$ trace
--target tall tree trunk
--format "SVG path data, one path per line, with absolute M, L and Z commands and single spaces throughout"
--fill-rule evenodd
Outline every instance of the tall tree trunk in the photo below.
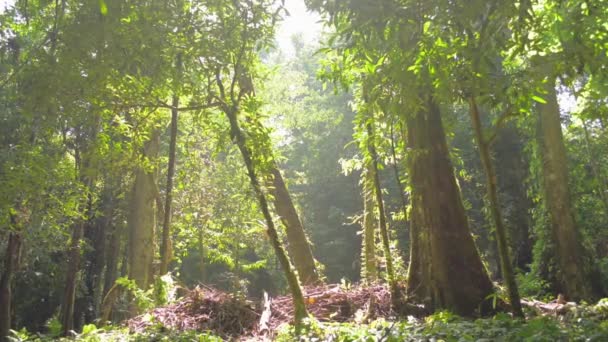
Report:
M 179 98 L 177 94 L 174 94 L 173 97 L 171 110 L 172 114 L 171 118 L 170 137 L 169 156 L 167 177 L 166 192 L 164 210 L 162 235 L 160 274 L 163 275 L 168 272 L 169 263 L 172 257 L 172 245 L 170 233 L 170 229 L 172 212 L 172 203 L 173 181 L 175 172 L 177 135 L 178 115 Z
M 300 280 L 305 284 L 314 284 L 319 282 L 320 278 L 316 269 L 315 260 L 307 237 L 303 226 L 280 171 L 275 163 L 270 170 L 272 177 L 272 181 L 271 194 L 273 195 L 275 207 L 280 218 L 285 227 L 288 245 L 289 255 L 298 273 Z
M 71 330 L 74 330 L 74 318 L 76 294 L 78 272 L 80 268 L 81 254 L 81 248 L 80 246 L 84 231 L 84 228 L 88 220 L 88 213 L 84 218 L 80 218 L 73 226 L 69 249 L 68 249 L 66 281 L 60 315 L 61 319 L 63 336 L 67 336 Z
M 374 143 L 374 135 L 373 128 L 371 123 L 367 123 L 366 127 L 368 135 L 367 146 L 371 159 L 370 164 L 371 175 L 373 182 L 373 192 L 378 210 L 379 227 L 385 259 L 386 269 L 389 285 L 391 291 L 392 301 L 394 305 L 398 304 L 401 297 L 395 275 L 390 247 L 390 239 L 387 225 L 381 186 L 378 169 L 378 157 Z
M 490 209 L 495 229 L 500 263 L 503 278 L 504 278 L 514 315 L 521 318 L 524 317 L 521 305 L 521 301 L 511 261 L 506 229 L 504 225 L 498 197 L 497 184 L 497 178 L 493 163 L 491 159 L 488 141 L 484 136 L 479 110 L 474 97 L 469 98 L 470 114 L 479 150 L 480 157 L 486 176 L 487 195 L 489 200 Z
M 72 231 L 69 248 L 67 254 L 67 265 L 66 280 L 60 313 L 60 317 L 62 325 L 62 333 L 65 337 L 75 328 L 74 323 L 76 295 L 76 291 L 78 283 L 78 275 L 81 265 L 81 242 L 83 238 L 85 226 L 90 224 L 93 214 L 92 201 L 93 181 L 90 175 L 85 175 L 89 170 L 90 165 L 88 153 L 86 153 L 82 162 L 79 151 L 77 148 L 75 154 L 76 165 L 79 176 L 79 180 L 86 191 L 86 201 L 84 198 L 82 207 L 84 215 L 72 224 Z M 95 134 L 95 129 L 92 137 L 90 141 L 94 140 Z M 83 139 L 84 135 L 79 138 Z
M 0 278 L 0 341 L 4 341 L 9 334 L 11 327 L 12 297 L 12 281 L 18 265 L 18 261 L 21 247 L 21 234 L 17 231 L 10 231 L 6 252 L 4 259 L 4 270 Z M 13 216 L 10 220 L 14 222 Z
M 414 231 L 412 245 L 412 254 L 407 292 L 431 303 L 432 309 L 448 309 L 460 315 L 472 315 L 478 311 L 485 313 L 491 310 L 487 297 L 493 293 L 493 286 L 484 267 L 470 232 L 459 190 L 456 182 L 438 106 L 432 98 L 426 97 L 425 107 L 408 119 L 408 133 L 409 145 L 412 150 L 410 154 L 410 175 L 412 190 L 412 230 Z
M 139 288 L 146 290 L 152 282 L 153 275 L 151 272 L 154 259 L 155 218 L 156 218 L 154 207 L 155 201 L 154 182 L 155 184 L 155 170 L 150 170 L 146 171 L 143 167 L 138 167 L 135 173 L 135 179 L 130 200 L 130 212 L 128 218 L 129 230 L 130 234 L 129 239 L 129 249 L 128 264 L 129 279 L 134 280 Z M 145 143 L 144 154 L 145 158 L 154 159 L 158 155 L 159 149 L 159 132 L 155 129 L 149 141 Z M 132 314 L 135 314 L 135 308 L 131 308 Z
M 369 283 L 376 281 L 378 276 L 377 265 L 375 239 L 374 214 L 373 186 L 372 171 L 368 168 L 364 171 L 363 178 L 363 189 L 362 189 L 364 205 L 363 221 L 362 254 L 363 263 L 362 272 L 362 278 Z
M 232 138 L 241 152 L 251 184 L 253 188 L 261 210 L 266 222 L 266 231 L 284 274 L 285 274 L 293 300 L 296 331 L 299 332 L 303 319 L 308 315 L 298 277 L 280 241 L 271 215 L 266 197 L 256 174 L 255 167 L 252 159 L 251 152 L 248 147 L 246 139 L 239 125 L 237 117 L 238 110 L 236 106 L 225 108 L 223 109 L 230 122 Z
M 555 87 L 555 78 L 550 76 L 545 85 L 545 99 L 546 103 L 538 105 L 540 117 L 540 144 L 542 151 L 542 168 L 544 192 L 550 219 L 557 256 L 559 270 L 557 277 L 560 287 L 568 299 L 572 300 L 593 299 L 593 294 L 583 261 L 583 253 L 578 231 L 572 211 L 568 179 L 567 157 L 562 133 L 559 109 Z

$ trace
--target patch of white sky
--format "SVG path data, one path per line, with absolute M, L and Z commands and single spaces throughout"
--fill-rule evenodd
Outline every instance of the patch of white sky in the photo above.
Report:
M 0 0 L 0 14 L 4 12 L 8 7 L 12 6 L 15 2 L 15 0 Z
M 292 41 L 293 35 L 300 35 L 305 43 L 314 43 L 318 41 L 322 31 L 322 25 L 320 22 L 320 17 L 317 13 L 309 11 L 306 7 L 304 0 L 285 0 L 285 8 L 290 15 L 283 15 L 283 19 L 279 24 L 276 35 L 278 47 L 286 56 L 291 57 L 294 55 L 294 47 Z

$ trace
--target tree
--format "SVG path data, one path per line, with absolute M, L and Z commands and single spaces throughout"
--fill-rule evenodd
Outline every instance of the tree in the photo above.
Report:
M 374 206 L 373 195 L 374 191 L 372 175 L 374 174 L 371 168 L 367 167 L 363 173 L 362 185 L 362 196 L 364 204 L 363 208 L 362 241 L 362 262 L 364 266 L 361 269 L 362 273 L 361 277 L 368 282 L 374 282 L 378 276 L 376 254 L 376 238 L 374 221 Z
M 549 73 L 544 89 L 546 94 L 543 103 L 538 104 L 539 116 L 539 144 L 542 150 L 542 164 L 543 184 L 554 240 L 556 245 L 557 261 L 561 272 L 557 276 L 565 295 L 574 300 L 593 298 L 593 294 L 583 260 L 583 253 L 578 230 L 573 216 L 568 181 L 568 174 L 566 152 L 562 133 L 559 108 L 553 78 Z
M 497 176 L 490 155 L 489 143 L 483 134 L 483 130 L 479 110 L 475 98 L 471 97 L 469 102 L 471 119 L 475 133 L 476 138 L 482 163 L 486 176 L 487 182 L 486 184 L 490 208 L 495 227 L 502 274 L 505 280 L 510 300 L 514 315 L 523 319 L 524 316 L 521 305 L 519 293 L 515 279 L 507 238 L 507 231 L 504 225 L 498 197 L 498 187 Z

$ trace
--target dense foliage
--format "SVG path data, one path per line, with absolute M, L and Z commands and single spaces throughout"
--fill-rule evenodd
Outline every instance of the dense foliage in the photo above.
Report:
M 449 1 L 393 0 L 306 0 L 307 7 L 319 14 L 327 30 L 314 44 L 293 36 L 293 55 L 286 55 L 274 41 L 280 22 L 289 16 L 283 0 L 150 0 L 135 2 L 112 0 L 17 0 L 0 15 L 0 265 L 0 337 L 32 338 L 36 332 L 51 338 L 73 334 L 84 340 L 215 339 L 213 332 L 179 332 L 154 329 L 142 335 L 129 335 L 115 324 L 178 299 L 184 290 L 202 283 L 243 298 L 261 300 L 266 292 L 273 296 L 289 293 L 293 297 L 295 330 L 287 326 L 274 337 L 290 341 L 296 333 L 309 340 L 408 339 L 480 340 L 601 340 L 608 338 L 605 297 L 608 293 L 608 36 L 608 2 L 604 0 Z M 395 316 L 364 324 L 319 323 L 309 316 L 302 285 L 371 283 L 388 282 Z M 583 303 L 563 316 L 536 315 L 520 305 L 520 297 Z

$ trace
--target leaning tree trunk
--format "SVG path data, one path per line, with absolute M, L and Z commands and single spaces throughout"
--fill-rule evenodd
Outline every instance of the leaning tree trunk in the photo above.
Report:
M 519 293 L 511 261 L 511 258 L 508 244 L 506 227 L 504 225 L 498 197 L 497 182 L 497 178 L 493 163 L 490 154 L 489 144 L 483 133 L 483 129 L 477 103 L 472 96 L 469 100 L 470 112 L 472 122 L 479 150 L 480 158 L 485 172 L 486 178 L 487 195 L 489 200 L 490 209 L 495 229 L 501 270 L 507 289 L 513 312 L 516 317 L 524 318 Z
M 374 194 L 378 210 L 379 228 L 385 259 L 386 269 L 393 305 L 399 305 L 400 293 L 395 275 L 390 247 L 390 241 L 386 219 L 386 217 L 378 169 L 378 157 L 374 143 L 374 134 L 372 124 L 368 123 L 366 127 L 368 135 L 367 146 L 371 159 L 370 164 L 371 175 L 373 183 Z
M 155 202 L 154 181 L 154 171 L 146 170 L 140 166 L 135 172 L 135 179 L 130 200 L 130 212 L 128 217 L 129 233 L 130 231 L 128 250 L 128 266 L 129 279 L 134 280 L 139 288 L 146 290 L 152 282 L 153 275 L 151 272 L 154 259 L 155 243 L 154 239 L 155 235 L 155 213 L 154 206 Z M 159 147 L 159 132 L 155 130 L 150 139 L 145 145 L 144 154 L 146 158 L 153 159 L 158 155 Z M 135 314 L 136 308 L 131 307 L 132 314 Z
M 449 155 L 445 134 L 441 120 L 439 107 L 432 98 L 426 98 L 425 108 L 408 118 L 408 135 L 410 149 L 410 174 L 412 190 L 412 252 L 408 285 L 408 293 L 423 299 L 430 299 L 431 309 L 447 309 L 461 315 L 472 315 L 479 311 L 485 313 L 491 310 L 487 297 L 493 293 L 493 286 L 483 265 L 470 231 Z
M 21 246 L 21 234 L 17 231 L 10 231 L 6 252 L 4 259 L 4 270 L 0 278 L 0 341 L 3 341 L 9 334 L 11 327 L 12 297 L 12 281 L 17 268 Z
M 369 283 L 376 281 L 378 276 L 375 242 L 374 211 L 373 188 L 372 171 L 368 168 L 364 171 L 363 178 L 363 185 L 362 189 L 364 205 L 363 219 L 362 254 L 362 263 L 363 265 L 361 275 L 364 280 Z
M 304 228 L 282 175 L 275 160 L 269 167 L 269 172 L 272 178 L 271 181 L 270 191 L 274 200 L 274 206 L 284 226 L 285 226 L 289 255 L 298 273 L 300 280 L 305 284 L 314 284 L 320 282 L 320 276 L 316 268 L 316 264 L 309 241 L 306 235 Z M 243 93 L 251 96 L 255 95 L 252 81 L 248 73 L 244 72 L 239 84 Z M 259 121 L 250 118 L 248 123 L 260 125 Z
M 560 270 L 557 274 L 558 286 L 569 300 L 588 300 L 593 298 L 593 293 L 583 260 L 583 252 L 578 230 L 573 215 L 568 182 L 568 174 L 566 150 L 562 133 L 559 107 L 555 87 L 555 79 L 550 77 L 545 86 L 545 103 L 538 105 L 540 117 L 539 136 L 542 153 L 542 170 L 544 191 L 551 224 L 556 251 L 557 263 Z
M 235 106 L 223 109 L 230 122 L 232 138 L 241 152 L 251 184 L 253 188 L 266 223 L 266 231 L 281 267 L 286 277 L 292 295 L 294 308 L 294 322 L 296 327 L 296 331 L 299 332 L 303 320 L 308 315 L 298 277 L 281 243 L 270 212 L 268 203 L 256 173 L 250 149 L 247 145 L 246 137 L 241 130 L 237 117 L 238 110 Z
M 316 269 L 315 260 L 307 237 L 303 226 L 280 171 L 275 163 L 271 166 L 272 182 L 271 193 L 274 199 L 274 204 L 278 214 L 286 230 L 286 234 L 289 254 L 303 284 L 314 284 L 319 282 L 320 278 Z

